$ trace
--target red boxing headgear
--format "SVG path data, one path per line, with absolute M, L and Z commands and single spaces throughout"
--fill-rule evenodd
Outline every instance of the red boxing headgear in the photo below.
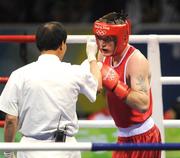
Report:
M 127 45 L 129 40 L 130 28 L 129 23 L 126 19 L 125 23 L 121 24 L 111 24 L 103 22 L 96 21 L 94 24 L 93 29 L 93 31 L 96 37 L 96 41 L 97 40 L 97 36 L 113 36 L 117 38 L 116 48 L 114 53 L 113 56 L 118 55 L 116 54 L 121 54 Z

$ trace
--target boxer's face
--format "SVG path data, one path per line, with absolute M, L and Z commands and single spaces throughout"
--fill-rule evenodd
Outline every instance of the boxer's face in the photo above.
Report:
M 114 52 L 116 47 L 116 37 L 110 36 L 96 36 L 99 49 L 101 52 L 103 56 L 109 56 L 113 55 Z

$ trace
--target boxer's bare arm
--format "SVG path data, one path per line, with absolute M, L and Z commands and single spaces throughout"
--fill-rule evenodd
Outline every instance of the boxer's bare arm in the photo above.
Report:
M 126 99 L 126 103 L 133 108 L 134 108 L 142 112 L 144 112 L 148 109 L 149 105 L 150 97 L 149 98 L 150 92 L 150 77 L 149 65 L 147 59 L 139 52 L 138 52 L 134 54 L 129 61 L 127 67 L 127 75 L 126 73 L 127 83 L 130 88 L 131 88 L 131 92 L 129 94 Z

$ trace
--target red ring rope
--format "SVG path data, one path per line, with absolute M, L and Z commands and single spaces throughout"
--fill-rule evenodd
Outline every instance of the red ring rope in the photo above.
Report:
M 7 82 L 9 78 L 7 77 L 0 77 L 0 83 L 6 83 Z
M 2 120 L 0 120 L 0 127 L 3 128 L 4 126 L 4 121 Z
M 0 42 L 35 42 L 36 38 L 35 39 L 35 35 L 0 35 Z

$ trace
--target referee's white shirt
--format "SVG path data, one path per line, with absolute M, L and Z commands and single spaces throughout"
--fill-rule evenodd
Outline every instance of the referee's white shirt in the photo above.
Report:
M 58 57 L 54 55 L 44 54 L 39 57 L 37 61 L 22 67 L 18 69 L 11 74 L 9 79 L 1 95 L 0 100 L 0 109 L 6 113 L 19 117 L 19 130 L 24 136 L 31 137 L 40 137 L 44 135 L 51 135 L 57 128 L 58 122 L 61 115 L 60 126 L 64 128 L 65 124 L 67 127 L 67 132 L 69 136 L 73 136 L 78 130 L 78 121 L 76 111 L 76 103 L 78 99 L 78 94 L 81 93 L 83 94 L 92 102 L 96 100 L 97 87 L 98 83 L 90 72 L 89 62 L 86 60 L 80 65 L 72 65 L 69 63 L 61 62 Z

